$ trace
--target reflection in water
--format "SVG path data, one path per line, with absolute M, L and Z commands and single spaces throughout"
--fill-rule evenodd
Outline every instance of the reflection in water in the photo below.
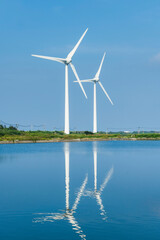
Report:
M 64 152 L 64 143 L 11 144 L 0 145 L 0 240 L 49 240 L 53 239 L 58 240 L 99 240 L 117 240 L 121 239 L 126 240 L 132 239 L 141 240 L 160 240 L 160 232 L 159 228 L 160 222 L 160 163 L 159 159 L 160 153 L 160 141 L 143 141 L 139 142 L 123 141 L 115 141 L 111 142 L 106 141 L 102 142 L 97 142 L 69 143 L 69 149 L 67 154 L 67 144 L 65 144 L 66 148 L 66 152 Z M 68 163 L 68 183 L 65 178 L 67 171 L 65 171 L 65 155 L 70 158 L 68 162 L 66 156 L 66 167 Z M 104 221 L 103 219 L 106 215 L 99 215 L 105 209 L 108 219 Z M 86 176 L 88 172 L 88 179 L 87 183 L 83 182 Z M 98 195 L 103 202 L 97 203 Z M 91 190 L 88 196 L 86 190 Z M 86 237 L 79 237 L 84 233 Z M 78 225 L 82 229 L 77 228 L 77 219 Z M 76 230 L 73 229 L 76 223 Z M 114 174 L 113 172 L 112 163 L 114 168 Z M 79 230 L 84 232 L 77 233 Z M 65 203 L 68 198 L 68 204 Z M 43 213 L 38 215 L 34 213 Z M 33 225 L 30 221 L 34 221 Z M 95 194 L 99 192 L 102 194 Z M 81 187 L 82 184 L 85 188 Z
M 74 203 L 72 208 L 70 210 L 69 201 L 69 192 L 70 190 L 69 185 L 70 181 L 69 174 L 69 143 L 65 142 L 67 143 L 64 143 L 65 163 L 65 189 L 66 203 L 66 207 L 64 211 L 63 209 L 63 213 L 45 213 L 45 216 L 44 216 L 40 218 L 36 218 L 35 217 L 34 222 L 42 222 L 40 223 L 49 222 L 53 222 L 57 220 L 68 220 L 68 222 L 72 225 L 72 229 L 83 239 L 85 240 L 86 239 L 84 234 L 78 222 L 75 218 L 74 215 L 76 211 L 78 205 L 83 194 L 88 180 L 88 176 L 86 176 L 81 186 Z
M 101 195 L 104 189 L 111 178 L 111 177 L 113 173 L 113 166 L 107 174 L 98 191 L 97 184 L 97 143 L 93 141 L 93 149 L 94 169 L 94 190 L 85 190 L 86 185 L 88 180 L 88 176 L 86 176 L 80 188 L 72 208 L 70 208 L 69 201 L 70 203 L 69 195 L 70 191 L 70 187 L 69 162 L 70 155 L 69 148 L 69 143 L 65 142 L 67 143 L 64 143 L 65 163 L 65 210 L 62 211 L 58 213 L 38 213 L 44 215 L 46 215 L 45 216 L 37 218 L 34 219 L 34 222 L 42 222 L 40 223 L 49 222 L 53 222 L 57 220 L 66 220 L 72 225 L 72 229 L 82 238 L 80 239 L 86 239 L 86 235 L 83 232 L 77 220 L 75 219 L 74 214 L 76 213 L 77 207 L 80 201 L 82 195 L 83 196 L 87 196 L 94 197 L 99 207 L 100 213 L 102 217 L 103 221 L 107 219 L 106 212 L 103 205 Z
M 94 168 L 94 188 L 93 192 L 92 190 L 87 190 L 85 193 L 86 196 L 88 196 L 96 198 L 96 201 L 99 206 L 100 213 L 102 217 L 103 220 L 105 220 L 107 219 L 106 212 L 104 208 L 104 204 L 103 206 L 101 195 L 104 189 L 111 178 L 113 173 L 113 167 L 110 169 L 105 178 L 103 183 L 101 185 L 99 191 L 97 188 L 97 142 L 93 142 L 93 152 Z

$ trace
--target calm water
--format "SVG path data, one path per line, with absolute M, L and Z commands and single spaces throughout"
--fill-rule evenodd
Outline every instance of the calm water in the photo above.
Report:
M 70 143 L 53 143 L 0 145 L 0 239 L 5 240 L 49 240 L 54 239 L 58 240 L 85 239 L 92 240 L 96 239 L 127 240 L 133 239 L 140 240 L 145 239 L 160 240 L 160 142 L 152 141 L 131 142 L 127 141 L 114 141 L 112 142 L 92 142 Z

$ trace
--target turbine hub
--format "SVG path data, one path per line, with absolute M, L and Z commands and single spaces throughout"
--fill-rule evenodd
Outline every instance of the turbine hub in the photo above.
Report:
M 94 78 L 94 82 L 98 82 L 99 80 L 99 78 Z
M 66 59 L 66 63 L 67 65 L 71 63 L 72 61 L 72 59 Z

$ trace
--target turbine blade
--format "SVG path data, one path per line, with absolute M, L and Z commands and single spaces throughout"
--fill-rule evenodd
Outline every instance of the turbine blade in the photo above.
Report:
M 113 106 L 113 103 L 108 94 L 104 88 L 101 82 L 98 81 L 99 84 L 107 97 Z
M 100 64 L 99 68 L 95 76 L 95 78 L 98 78 L 99 79 L 100 74 L 103 63 L 106 53 L 104 53 L 103 57 Z
M 73 64 L 71 62 L 70 65 L 75 76 L 84 94 L 87 99 L 87 96 L 81 82 L 79 78 L 75 68 Z
M 84 180 L 77 195 L 75 202 L 72 208 L 72 211 L 75 211 L 76 210 L 78 205 L 80 201 L 80 199 L 83 193 L 87 183 L 88 179 L 88 175 L 87 175 Z
M 41 215 L 43 214 L 45 216 L 41 216 L 43 217 L 34 218 L 33 222 L 37 223 L 38 222 L 42 223 L 47 222 L 53 222 L 57 220 L 61 220 L 64 219 L 64 214 L 58 213 L 44 213 L 44 214 L 42 212 Z
M 102 193 L 107 184 L 111 178 L 113 174 L 113 170 L 114 171 L 113 167 L 112 167 L 105 178 L 104 181 L 100 187 L 100 193 Z
M 65 63 L 65 59 L 61 58 L 51 57 L 47 56 L 35 55 L 32 54 L 31 56 L 44 59 L 55 61 L 62 63 Z
M 101 197 L 99 193 L 97 193 L 96 196 L 97 203 L 99 206 L 100 214 L 102 217 L 102 218 L 104 221 L 108 219 L 107 218 L 106 212 L 104 208 L 104 205 L 103 205 Z
M 80 226 L 79 225 L 78 221 L 77 221 L 73 215 L 68 215 L 67 218 L 70 224 L 72 225 L 72 229 L 78 234 L 81 239 L 86 240 L 86 236 L 83 232 Z
M 102 213 L 100 213 L 103 218 L 103 220 L 106 220 L 107 219 L 106 212 L 104 208 L 104 206 L 102 202 L 101 195 L 105 187 L 111 178 L 111 177 L 113 173 L 113 166 L 108 173 L 105 179 L 100 188 L 100 191 L 96 193 L 96 199 L 98 204 L 100 208 L 100 212 Z
M 95 79 L 87 79 L 85 80 L 80 80 L 80 82 L 91 82 Z M 73 82 L 77 82 L 79 81 L 75 81 Z
M 72 59 L 72 58 L 80 44 L 85 35 L 88 30 L 88 28 L 87 28 L 77 43 L 70 53 L 67 55 L 67 58 Z

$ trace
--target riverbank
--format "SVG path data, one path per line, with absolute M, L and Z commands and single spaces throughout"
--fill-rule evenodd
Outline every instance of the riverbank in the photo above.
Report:
M 111 132 L 109 133 L 105 133 L 101 132 L 94 134 L 91 132 L 86 131 L 82 132 L 72 132 L 68 135 L 64 134 L 64 132 L 60 131 L 21 131 L 13 127 L 6 128 L 2 126 L 1 125 L 0 132 L 0 144 L 22 143 L 38 143 L 45 142 L 70 142 L 91 141 L 103 141 L 124 140 L 134 141 L 139 140 L 160 140 L 160 133 L 150 132 L 141 133 L 135 132 L 130 133 L 120 132 L 115 133 Z
M 159 141 L 160 139 L 160 138 L 103 138 L 105 139 L 101 138 L 82 138 L 80 139 L 59 139 L 43 140 L 20 140 L 4 141 L 0 141 L 0 144 L 21 144 L 26 143 L 24 144 L 29 143 L 49 143 L 66 142 L 82 142 L 99 141 Z

